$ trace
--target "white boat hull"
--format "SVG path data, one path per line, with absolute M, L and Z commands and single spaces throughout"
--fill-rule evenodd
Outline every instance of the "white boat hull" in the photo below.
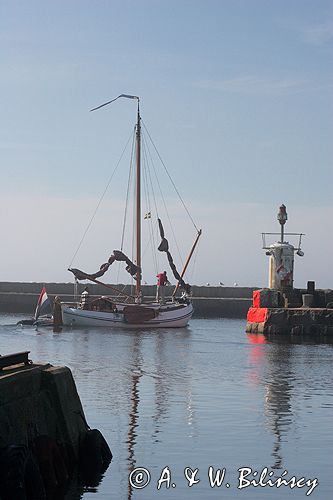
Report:
M 141 321 L 137 323 L 130 323 L 125 320 L 120 308 L 120 312 L 109 312 L 86 310 L 62 304 L 62 312 L 63 324 L 69 326 L 94 327 L 114 327 L 112 326 L 127 328 L 176 328 L 185 327 L 188 323 L 193 313 L 193 307 L 191 303 L 187 304 L 168 304 L 160 306 L 156 303 L 155 305 L 147 304 L 147 307 L 153 307 L 157 313 L 155 318 L 145 321 Z

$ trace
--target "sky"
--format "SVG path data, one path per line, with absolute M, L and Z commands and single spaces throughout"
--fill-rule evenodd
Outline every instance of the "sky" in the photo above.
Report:
M 134 101 L 119 101 L 97 113 L 89 113 L 90 109 L 123 93 L 140 96 L 142 118 L 194 220 L 203 233 L 190 275 L 193 284 L 222 282 L 226 285 L 267 286 L 268 259 L 262 249 L 261 232 L 280 231 L 276 217 L 281 202 L 287 206 L 288 220 L 286 231 L 305 233 L 303 244 L 304 258 L 295 257 L 295 285 L 302 287 L 311 279 L 321 288 L 333 288 L 332 247 L 333 199 L 332 195 L 333 121 L 333 0 L 323 0 L 142 0 L 56 0 L 0 0 L 0 65 L 1 70 L 0 161 L 1 256 L 0 263 L 0 281 L 72 281 L 72 276 L 67 270 L 69 263 L 93 273 L 119 244 L 120 184 L 106 193 L 96 228 L 91 228 L 73 262 L 73 257 L 132 129 L 136 112 Z M 195 234 L 180 222 L 180 244 L 189 249 Z M 155 283 L 155 271 L 148 261 L 144 279 L 149 283 Z M 117 277 L 114 271 L 106 280 L 113 283 Z M 159 265 L 165 267 L 162 255 Z

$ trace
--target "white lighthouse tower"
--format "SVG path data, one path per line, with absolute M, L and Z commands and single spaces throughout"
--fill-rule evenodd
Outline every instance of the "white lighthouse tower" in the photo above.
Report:
M 304 255 L 301 249 L 301 238 L 304 233 L 284 233 L 284 226 L 288 218 L 286 210 L 286 206 L 282 204 L 279 209 L 277 218 L 281 226 L 281 230 L 280 233 L 262 233 L 263 241 L 263 247 L 266 251 L 266 255 L 269 255 L 269 281 L 268 288 L 281 291 L 292 290 L 294 278 L 294 254 L 296 253 L 300 256 Z M 266 247 L 265 239 L 266 235 L 280 235 L 280 241 L 274 243 Z M 298 247 L 296 247 L 285 240 L 285 236 L 298 236 L 299 240 Z

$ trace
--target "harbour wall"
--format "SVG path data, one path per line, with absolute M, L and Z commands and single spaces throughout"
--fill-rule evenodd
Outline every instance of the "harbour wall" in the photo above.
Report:
M 71 371 L 68 367 L 34 363 L 28 358 L 29 350 L 17 353 L 0 356 L 0 461 L 1 465 L 0 484 L 0 494 L 2 499 L 63 499 L 65 492 L 73 481 L 76 490 L 91 486 L 96 486 L 112 459 L 112 453 L 102 434 L 96 429 L 89 429 Z
M 83 410 L 71 372 L 68 367 L 54 367 L 48 364 L 40 364 L 36 363 L 23 366 L 15 366 L 0 370 L 0 386 L 2 398 L 0 406 L 0 448 L 14 444 L 26 444 L 38 435 L 46 435 L 54 439 L 61 437 L 63 442 L 69 445 L 73 454 L 78 458 L 79 450 L 79 437 L 87 431 Z
M 248 310 L 252 303 L 252 292 L 259 287 L 235 287 L 213 286 L 193 286 L 192 290 L 195 313 L 195 317 L 210 318 L 224 317 L 237 318 L 245 318 Z M 0 312 L 8 312 L 29 313 L 32 317 L 41 289 L 45 286 L 48 294 L 51 299 L 58 295 L 63 302 L 74 302 L 77 300 L 74 294 L 74 283 L 50 283 L 28 282 L 0 282 Z M 115 292 L 101 285 L 93 284 L 88 284 L 89 292 L 91 296 L 106 295 L 114 296 Z M 142 288 L 144 298 L 148 299 L 154 297 L 156 293 L 156 286 L 150 285 L 144 285 Z M 125 293 L 130 294 L 132 288 L 128 285 L 117 285 L 117 289 L 121 290 Z M 80 283 L 77 288 L 78 297 L 81 294 L 86 284 Z M 171 295 L 173 291 L 173 287 L 166 287 L 166 296 Z

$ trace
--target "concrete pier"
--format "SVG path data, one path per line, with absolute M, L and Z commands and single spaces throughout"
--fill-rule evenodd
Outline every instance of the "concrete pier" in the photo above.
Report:
M 264 321 L 252 322 L 247 322 L 246 329 L 246 333 L 261 333 L 271 335 L 284 335 L 301 336 L 305 335 L 313 337 L 328 337 L 333 339 L 333 309 L 323 308 L 275 308 L 273 309 L 268 309 Z
M 301 336 L 305 335 L 317 338 L 328 338 L 333 339 L 333 290 L 315 290 L 314 286 L 314 282 L 308 282 L 308 287 L 306 290 L 296 289 L 291 289 L 283 293 L 279 291 L 270 289 L 263 289 L 254 291 L 252 307 L 248 311 L 247 318 L 246 333 L 259 333 L 271 335 L 282 335 Z
M 91 430 L 88 426 L 70 369 L 66 367 L 47 364 L 33 363 L 28 358 L 29 352 L 22 352 L 0 356 L 0 465 L 1 469 L 0 480 L 0 497 L 4 499 L 32 499 L 36 500 L 62 498 L 70 482 L 76 477 L 78 484 L 88 486 L 97 482 L 110 463 L 112 456 L 111 452 L 101 433 L 97 429 Z
M 1 395 L 0 416 L 0 448 L 14 444 L 26 444 L 33 440 L 37 435 L 47 435 L 52 438 L 58 440 L 59 438 L 70 447 L 72 453 L 77 459 L 79 452 L 79 437 L 87 431 L 82 407 L 71 372 L 68 367 L 55 367 L 48 364 L 33 363 L 28 365 L 9 367 L 0 371 L 0 391 Z
M 193 286 L 192 288 L 195 317 L 212 318 L 224 317 L 245 318 L 248 309 L 251 305 L 252 301 L 252 293 L 255 288 L 249 287 L 198 286 Z M 33 314 L 41 290 L 44 284 L 51 299 L 59 295 L 62 301 L 75 301 L 73 283 L 44 283 L 0 282 L 0 312 L 19 312 Z M 92 296 L 107 295 L 114 296 L 113 292 L 100 285 L 94 284 L 88 284 L 91 298 Z M 156 286 L 150 285 L 142 286 L 143 295 L 145 299 L 151 299 L 155 297 L 156 291 Z M 126 293 L 131 293 L 130 286 L 117 285 L 118 289 L 122 290 Z M 80 295 L 86 285 L 78 284 L 78 294 Z M 169 286 L 166 291 L 166 296 L 171 295 L 173 291 L 173 287 Z

